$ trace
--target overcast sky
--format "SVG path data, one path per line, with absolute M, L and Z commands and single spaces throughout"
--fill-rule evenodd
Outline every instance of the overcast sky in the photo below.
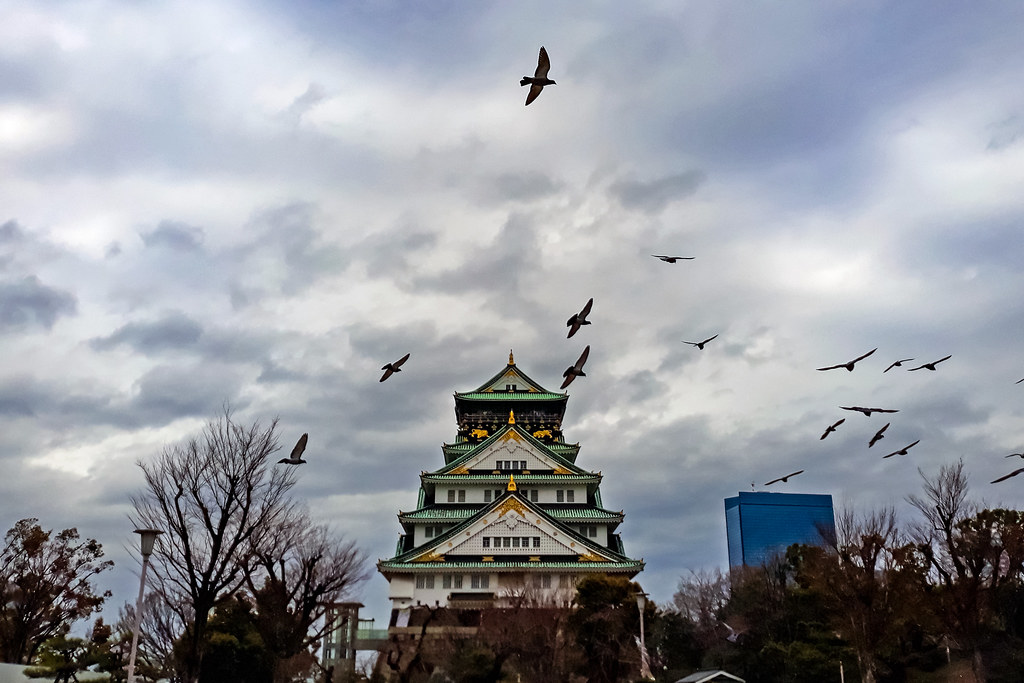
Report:
M 310 440 L 296 490 L 315 516 L 360 543 L 372 561 L 394 554 L 399 509 L 415 509 L 419 472 L 442 466 L 441 443 L 455 438 L 453 391 L 472 390 L 504 367 L 511 348 L 521 369 L 551 390 L 588 343 L 587 376 L 572 383 L 563 434 L 583 446 L 577 464 L 603 473 L 604 506 L 627 514 L 621 531 L 627 553 L 648 563 L 638 580 L 662 604 L 689 570 L 727 566 L 723 499 L 800 468 L 805 473 L 767 490 L 832 494 L 837 507 L 894 505 L 906 520 L 914 517 L 904 497 L 921 490 L 920 476 L 963 457 L 977 501 L 1021 507 L 1024 478 L 988 483 L 1024 463 L 1003 457 L 1024 444 L 1024 211 L 1024 6 L 1018 3 L 852 2 L 482 2 L 147 2 L 6 0 L 0 36 L 0 533 L 25 516 L 99 540 L 117 565 L 100 583 L 113 591 L 108 618 L 138 591 L 129 498 L 144 486 L 138 464 L 197 431 L 228 402 L 242 421 L 279 419 L 285 450 L 305 431 Z M 528 108 L 518 79 L 533 73 L 541 44 L 551 56 L 551 85 Z M 387 582 L 376 573 L 363 589 L 364 616 L 387 620 Z M 567 341 L 565 320 L 593 296 L 592 324 Z M 380 384 L 380 366 L 409 352 L 403 372 Z M 838 409 L 852 405 L 894 408 L 900 413 L 867 417 Z M 847 361 L 877 347 L 854 371 L 814 369 Z M 952 354 L 935 372 L 905 369 Z M 650 254 L 694 256 L 693 261 L 665 264 Z M 887 421 L 886 438 L 869 450 L 868 439 Z M 920 438 L 907 456 L 880 457 Z M 702 351 L 682 343 L 717 335 Z M 824 427 L 844 417 L 837 432 L 820 441 Z

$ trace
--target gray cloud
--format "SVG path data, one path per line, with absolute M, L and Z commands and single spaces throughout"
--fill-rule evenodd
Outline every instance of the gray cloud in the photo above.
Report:
M 30 276 L 18 281 L 0 282 L 0 331 L 8 332 L 36 327 L 50 330 L 59 317 L 73 315 L 77 313 L 77 299 L 72 293 L 47 286 L 35 276 Z
M 146 247 L 165 247 L 176 250 L 185 251 L 201 251 L 204 238 L 204 232 L 202 228 L 175 221 L 164 220 L 160 222 L 156 228 L 149 232 L 139 233 Z
M 130 323 L 119 328 L 110 335 L 91 340 L 90 345 L 97 350 L 107 350 L 119 345 L 124 344 L 145 355 L 151 355 L 169 350 L 194 347 L 203 333 L 202 325 L 183 313 L 175 311 L 154 322 Z
M 652 214 L 660 212 L 670 203 L 693 195 L 706 179 L 705 174 L 697 169 L 645 182 L 631 179 L 618 180 L 610 186 L 609 191 L 625 208 L 636 209 Z

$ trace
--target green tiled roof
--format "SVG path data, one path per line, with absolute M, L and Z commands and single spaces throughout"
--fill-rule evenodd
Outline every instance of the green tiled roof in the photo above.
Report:
M 514 474 L 517 485 L 549 483 L 559 484 L 572 483 L 600 483 L 603 475 L 594 473 L 585 474 Z M 421 480 L 439 483 L 448 482 L 459 482 L 488 484 L 504 486 L 508 484 L 509 474 L 438 474 L 421 472 Z
M 440 570 L 448 571 L 454 569 L 500 571 L 520 571 L 524 569 L 579 570 L 592 570 L 598 572 L 632 572 L 637 573 L 643 569 L 645 562 L 638 560 L 595 562 L 567 561 L 501 561 L 497 555 L 493 562 L 489 562 L 462 560 L 414 563 L 395 562 L 391 560 L 379 560 L 377 565 L 379 570 L 400 573 L 434 573 Z
M 437 505 L 408 512 L 400 512 L 400 519 L 411 521 L 460 521 L 474 516 L 479 508 L 472 508 Z M 546 508 L 543 504 L 539 504 L 547 514 L 560 521 L 579 520 L 621 522 L 624 513 L 588 507 L 566 507 Z
M 549 446 L 552 446 L 541 441 L 517 424 L 506 424 L 478 444 L 475 444 L 474 448 L 462 454 L 457 458 L 449 461 L 438 471 L 452 469 L 474 457 L 475 451 L 485 449 L 497 442 L 508 432 L 513 431 L 527 443 L 567 468 L 578 473 L 583 473 L 587 471 L 576 466 L 573 460 L 564 457 L 563 453 Z
M 548 392 L 528 392 L 518 391 L 516 392 L 466 392 L 464 393 L 456 392 L 455 395 L 458 399 L 488 401 L 563 401 L 568 399 L 567 394 L 559 394 Z

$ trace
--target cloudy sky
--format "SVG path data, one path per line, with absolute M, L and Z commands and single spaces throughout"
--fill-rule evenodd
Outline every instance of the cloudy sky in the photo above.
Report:
M 979 502 L 1022 506 L 1024 479 L 988 484 L 1023 463 L 1003 457 L 1024 445 L 1024 221 L 1024 6 L 1016 3 L 852 2 L 610 2 L 589 4 L 540 2 L 151 2 L 6 0 L 0 36 L 0 532 L 27 516 L 99 539 L 118 567 L 104 576 L 112 614 L 138 590 L 129 498 L 144 485 L 138 464 L 198 430 L 228 402 L 242 421 L 279 419 L 282 443 L 311 434 L 297 490 L 315 516 L 360 543 L 372 560 L 393 554 L 398 510 L 415 508 L 418 473 L 442 465 L 441 444 L 455 437 L 452 391 L 471 390 L 504 367 L 511 348 L 521 369 L 552 390 L 586 343 L 592 346 L 586 377 L 573 383 L 564 425 L 566 439 L 582 443 L 579 465 L 602 472 L 605 507 L 625 510 L 626 552 L 648 563 L 639 580 L 658 602 L 669 601 L 681 574 L 727 565 L 723 499 L 799 468 L 806 472 L 772 491 L 831 493 L 837 506 L 893 506 L 910 520 L 905 495 L 920 491 L 920 476 L 963 457 Z M 548 49 L 556 82 L 528 107 L 518 79 L 533 72 L 541 44 Z M 363 589 L 364 616 L 387 618 L 387 584 L 376 574 Z M 564 321 L 591 297 L 593 324 L 568 341 Z M 953 354 L 935 371 L 882 370 L 899 357 L 926 363 Z M 380 385 L 381 364 L 412 352 L 401 374 Z M 896 407 L 896 415 L 863 417 L 840 405 Z M 854 371 L 814 369 L 847 361 L 877 347 Z M 869 450 L 868 438 L 888 420 L 886 439 Z M 695 256 L 671 266 L 650 254 Z M 880 457 L 920 438 L 906 457 Z M 682 343 L 719 334 L 703 351 Z M 843 416 L 847 421 L 822 442 L 823 428 Z

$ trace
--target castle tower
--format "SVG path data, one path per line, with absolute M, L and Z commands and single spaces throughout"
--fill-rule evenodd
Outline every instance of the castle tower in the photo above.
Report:
M 600 492 L 601 474 L 577 466 L 578 444 L 566 444 L 562 436 L 562 420 L 568 395 L 547 391 L 518 368 L 511 353 L 506 367 L 477 389 L 454 395 L 458 431 L 454 443 L 442 445 L 444 465 L 434 471 L 423 471 L 416 508 L 398 515 L 403 530 L 393 558 L 378 561 L 377 569 L 389 580 L 393 627 L 405 627 L 410 609 L 419 606 L 477 609 L 522 604 L 524 598 L 539 606 L 565 603 L 572 599 L 576 580 L 588 574 L 617 574 L 632 578 L 643 569 L 643 562 L 625 556 L 617 527 L 623 522 L 623 512 L 604 509 Z

